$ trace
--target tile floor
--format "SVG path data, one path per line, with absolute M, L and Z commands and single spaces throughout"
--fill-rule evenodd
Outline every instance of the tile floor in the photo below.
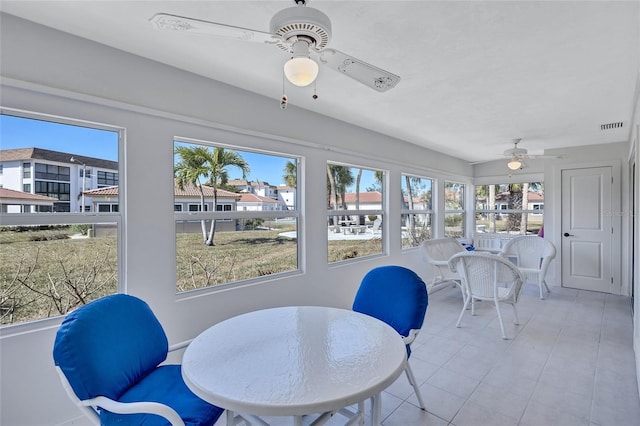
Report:
M 502 311 L 509 340 L 502 340 L 493 304 L 479 302 L 474 318 L 467 312 L 460 328 L 454 327 L 462 305 L 460 292 L 456 287 L 445 288 L 431 295 L 424 326 L 414 345 L 410 361 L 428 411 L 419 410 L 415 395 L 404 374 L 383 393 L 383 426 L 492 426 L 511 425 L 534 426 L 640 426 L 640 407 L 632 342 L 631 306 L 629 298 L 555 287 L 545 300 L 538 299 L 536 285 L 528 284 L 518 305 L 520 326 L 512 325 L 513 313 L 507 304 Z M 292 425 L 291 418 L 267 419 L 275 425 Z M 336 415 L 328 424 L 337 426 L 343 418 Z M 216 426 L 225 425 L 224 415 Z

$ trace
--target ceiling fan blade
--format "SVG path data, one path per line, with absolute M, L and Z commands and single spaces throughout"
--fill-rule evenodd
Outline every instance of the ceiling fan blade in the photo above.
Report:
M 270 33 L 239 27 L 216 23 L 208 21 L 185 17 L 163 13 L 158 13 L 149 19 L 156 29 L 178 31 L 221 37 L 232 38 L 240 40 L 260 42 L 274 44 L 281 39 L 279 36 Z
M 329 48 L 319 52 L 319 60 L 330 67 L 380 92 L 384 92 L 396 86 L 400 79 L 400 77 L 396 75 L 369 64 L 337 50 Z

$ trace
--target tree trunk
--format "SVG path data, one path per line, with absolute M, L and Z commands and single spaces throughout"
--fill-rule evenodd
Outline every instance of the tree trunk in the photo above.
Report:
M 214 238 L 216 223 L 216 219 L 212 219 L 211 222 L 208 239 L 204 243 L 209 246 L 213 246 L 214 244 Z M 214 196 L 213 209 L 213 213 L 214 215 L 217 210 L 217 189 L 214 185 Z
M 335 180 L 331 170 L 331 166 L 327 163 L 327 173 L 330 185 L 330 207 L 333 211 L 338 209 L 337 200 Z M 334 215 L 333 220 L 333 225 L 338 225 L 339 217 Z
M 205 208 L 205 200 L 204 193 L 202 187 L 200 183 L 198 183 L 198 187 L 200 192 L 200 202 L 201 212 L 204 212 Z M 203 218 L 201 221 L 201 227 L 203 239 L 203 243 L 207 243 L 207 237 L 206 222 Z
M 529 183 L 523 183 L 522 188 L 522 209 L 527 211 L 528 207 L 528 199 Z M 528 222 L 528 213 L 523 212 L 521 217 L 520 228 L 520 234 L 525 235 L 526 233 Z
M 407 175 L 405 175 L 405 180 L 407 188 L 408 195 L 408 199 L 407 203 L 409 211 L 414 209 L 413 196 L 411 184 L 411 178 Z M 413 231 L 415 226 L 414 223 L 414 216 L 412 213 L 407 215 L 407 223 L 406 225 L 409 231 Z
M 494 212 L 495 208 L 495 185 L 489 185 L 489 204 L 488 209 Z M 496 213 L 489 213 L 489 233 L 496 233 Z

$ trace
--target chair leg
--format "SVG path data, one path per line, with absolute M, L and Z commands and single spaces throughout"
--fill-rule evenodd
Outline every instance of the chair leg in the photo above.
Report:
M 542 282 L 544 284 L 544 288 L 545 287 L 547 292 L 549 293 L 551 292 L 547 284 L 545 279 L 543 277 Z
M 538 278 L 538 284 L 539 288 L 540 296 L 539 296 L 541 300 L 544 300 L 543 287 L 543 281 L 539 276 Z
M 514 324 L 516 325 L 520 325 L 517 310 L 516 305 L 517 304 L 513 303 L 511 304 L 513 309 L 514 315 Z
M 456 327 L 460 328 L 461 321 L 466 310 L 468 306 L 470 299 L 472 299 L 471 295 L 468 294 L 466 299 L 464 300 L 464 304 L 456 324 Z
M 420 391 L 409 363 L 407 359 L 407 363 L 405 368 L 405 372 L 409 382 L 412 386 L 413 387 L 421 409 L 426 412 L 426 407 L 423 401 Z
M 466 301 L 467 295 L 465 290 L 463 286 L 460 282 L 456 281 L 454 281 L 459 288 L 462 294 L 463 299 L 463 303 Z
M 507 339 L 500 310 L 499 306 L 499 302 L 496 300 L 494 302 L 496 309 L 499 321 L 503 339 Z

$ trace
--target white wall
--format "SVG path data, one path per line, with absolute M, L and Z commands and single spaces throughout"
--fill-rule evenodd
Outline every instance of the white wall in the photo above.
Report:
M 633 345 L 635 353 L 636 365 L 636 374 L 638 382 L 638 387 L 640 390 L 640 215 L 633 216 L 629 215 L 629 220 L 633 221 L 635 229 L 634 254 L 634 274 L 633 278 L 634 286 L 634 319 L 633 317 L 634 326 Z M 640 110 L 640 71 L 637 78 L 634 111 L 632 122 L 630 128 L 630 141 L 631 141 L 629 162 L 636 165 L 636 170 L 635 175 L 631 177 L 635 182 L 635 190 L 634 194 L 635 202 L 635 210 L 628 210 L 631 211 L 640 212 Z
M 1 15 L 0 46 L 1 101 L 3 106 L 120 126 L 126 128 L 126 144 L 119 161 L 126 167 L 121 179 L 124 196 L 121 202 L 125 225 L 123 247 L 125 278 L 122 290 L 146 299 L 162 322 L 171 343 L 190 339 L 212 324 L 236 314 L 268 306 L 306 304 L 349 307 L 360 279 L 370 268 L 384 264 L 400 264 L 414 269 L 426 280 L 430 278 L 430 271 L 417 250 L 401 251 L 399 233 L 388 238 L 385 250 L 388 254 L 337 266 L 327 266 L 325 182 L 326 161 L 345 162 L 387 170 L 391 200 L 399 200 L 401 172 L 470 182 L 471 167 L 462 161 L 292 106 L 283 112 L 273 101 L 238 89 L 6 15 Z M 304 156 L 300 204 L 304 217 L 302 274 L 222 291 L 199 293 L 199 297 L 175 296 L 175 246 L 173 204 L 173 136 L 215 141 Z M 51 353 L 55 332 L 60 319 L 0 329 L 0 424 L 13 426 L 59 424 L 79 415 L 62 390 L 54 371 Z M 390 222 L 400 222 L 400 205 L 388 205 Z M 155 209 L 149 214 L 149 206 L 167 206 Z M 148 191 L 149 186 L 166 190 Z

